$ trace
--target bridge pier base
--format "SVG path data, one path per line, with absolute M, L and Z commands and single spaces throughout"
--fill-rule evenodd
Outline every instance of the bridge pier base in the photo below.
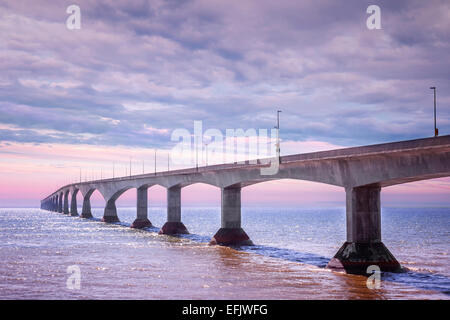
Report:
M 246 233 L 241 227 L 241 187 L 229 187 L 227 188 L 222 188 L 221 193 L 221 227 L 212 238 L 210 242 L 211 246 L 216 244 L 228 246 L 254 245 Z
M 90 197 L 90 195 L 85 195 L 83 199 L 83 204 L 81 216 L 83 218 L 93 218 L 91 210 Z
M 167 221 L 160 230 L 158 234 L 187 234 L 189 233 L 186 227 L 181 221 L 181 186 L 175 186 L 167 189 Z
M 120 222 L 120 221 L 117 215 L 117 209 L 115 203 L 115 199 L 109 199 L 106 204 L 104 211 L 104 214 L 101 220 L 103 222 L 111 223 L 116 222 Z
M 148 218 L 148 187 L 141 187 L 137 189 L 137 217 L 134 221 L 131 226 L 131 228 L 140 228 L 151 227 L 152 225 Z
M 346 273 L 367 275 L 367 268 L 372 265 L 377 265 L 381 271 L 392 272 L 401 272 L 401 266 L 392 254 L 381 241 L 381 218 L 380 195 L 381 187 L 377 186 L 364 186 L 364 187 L 346 188 L 346 209 L 347 231 L 347 240 L 328 264 L 327 267 L 338 271 L 345 271 Z

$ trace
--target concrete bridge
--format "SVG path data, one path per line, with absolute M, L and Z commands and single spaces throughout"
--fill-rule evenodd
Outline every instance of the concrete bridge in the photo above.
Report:
M 77 193 L 81 192 L 83 199 L 81 218 L 92 218 L 90 198 L 95 189 L 99 191 L 106 201 L 103 218 L 104 222 L 119 222 L 115 201 L 126 191 L 133 188 L 137 189 L 137 216 L 131 227 L 140 228 L 151 226 L 148 216 L 147 189 L 155 184 L 167 188 L 167 221 L 160 230 L 161 234 L 189 233 L 181 219 L 181 188 L 196 183 L 204 183 L 221 188 L 221 227 L 211 240 L 211 244 L 232 245 L 250 245 L 251 241 L 241 226 L 241 191 L 244 187 L 265 181 L 281 179 L 299 179 L 329 184 L 345 188 L 346 202 L 347 240 L 328 264 L 329 268 L 341 270 L 351 273 L 365 273 L 368 265 L 378 265 L 382 271 L 401 272 L 400 264 L 384 245 L 381 239 L 381 217 L 380 192 L 383 187 L 415 181 L 450 176 L 450 135 L 445 136 L 311 153 L 285 156 L 281 157 L 278 172 L 273 175 L 261 175 L 261 168 L 269 166 L 258 159 L 257 164 L 239 163 L 207 166 L 198 168 L 179 170 L 76 183 L 62 187 L 41 201 L 41 208 L 77 216 Z

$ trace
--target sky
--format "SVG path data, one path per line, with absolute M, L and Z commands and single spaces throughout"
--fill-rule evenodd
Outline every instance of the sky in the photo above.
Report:
M 202 121 L 204 129 L 216 129 L 225 134 L 226 129 L 272 129 L 276 123 L 276 110 L 282 110 L 280 121 L 281 153 L 292 154 L 427 137 L 434 135 L 432 85 L 437 87 L 437 125 L 441 135 L 450 134 L 450 1 L 413 1 L 310 0 L 302 1 L 218 1 L 214 0 L 158 1 L 45 1 L 1 0 L 0 5 L 0 206 L 38 206 L 40 200 L 61 186 L 81 180 L 124 175 L 133 174 L 154 171 L 154 150 L 157 150 L 157 170 L 167 170 L 167 156 L 176 144 L 171 138 L 175 129 L 185 129 L 193 133 L 194 121 Z M 346 195 L 340 188 L 307 182 L 286 180 L 264 183 L 243 189 L 244 203 L 250 205 L 342 205 Z M 383 189 L 382 198 L 385 205 L 450 205 L 450 178 L 404 184 Z M 190 205 L 220 204 L 219 191 L 211 186 L 197 185 L 185 189 L 183 200 Z M 72 4 L 78 5 L 81 12 L 81 29 L 69 30 L 65 23 L 70 16 L 65 10 Z M 367 29 L 367 7 L 374 4 L 380 7 L 381 29 Z M 132 204 L 136 191 L 122 195 L 124 204 Z M 156 189 L 155 203 L 164 201 L 165 192 Z M 200 164 L 206 163 L 206 149 L 200 154 Z

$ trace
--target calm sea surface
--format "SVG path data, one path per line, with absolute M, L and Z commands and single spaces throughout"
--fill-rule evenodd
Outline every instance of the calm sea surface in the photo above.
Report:
M 103 209 L 93 209 L 94 219 L 83 219 L 37 209 L 0 209 L 0 299 L 393 299 L 450 299 L 450 208 L 384 208 L 382 212 L 383 242 L 408 271 L 401 274 L 383 274 L 380 290 L 367 289 L 365 277 L 332 272 L 324 268 L 345 240 L 345 208 L 308 209 L 304 208 L 242 208 L 243 227 L 256 245 L 238 250 L 219 246 L 208 246 L 208 242 L 220 226 L 220 208 L 183 208 L 182 220 L 192 234 L 180 237 L 163 236 L 156 233 L 166 220 L 166 208 L 149 208 L 149 219 L 156 226 L 143 231 L 128 228 L 135 216 L 135 208 L 118 208 L 118 215 L 122 222 L 118 224 L 107 224 L 100 222 Z M 66 268 L 76 264 L 81 270 L 81 289 L 69 290 L 66 284 L 69 275 Z

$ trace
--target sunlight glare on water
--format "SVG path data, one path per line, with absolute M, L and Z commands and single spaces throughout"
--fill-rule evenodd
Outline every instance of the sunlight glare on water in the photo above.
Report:
M 381 289 L 367 289 L 365 277 L 332 272 L 324 267 L 345 240 L 345 208 L 243 208 L 243 227 L 255 244 L 251 247 L 235 248 L 208 245 L 208 241 L 220 226 L 220 208 L 183 208 L 182 219 L 191 234 L 175 237 L 156 234 L 166 219 L 166 208 L 149 208 L 149 218 L 155 227 L 144 230 L 137 230 L 129 228 L 136 215 L 135 208 L 118 208 L 120 224 L 106 224 L 99 221 L 103 213 L 103 209 L 93 209 L 94 219 L 85 219 L 37 209 L 0 209 L 0 299 L 448 299 L 450 295 L 450 279 L 448 250 L 450 219 L 450 208 L 385 208 L 382 213 L 383 242 L 409 272 L 399 274 L 384 274 Z M 65 285 L 68 278 L 67 266 L 78 265 L 81 271 L 81 289 L 69 290 Z

